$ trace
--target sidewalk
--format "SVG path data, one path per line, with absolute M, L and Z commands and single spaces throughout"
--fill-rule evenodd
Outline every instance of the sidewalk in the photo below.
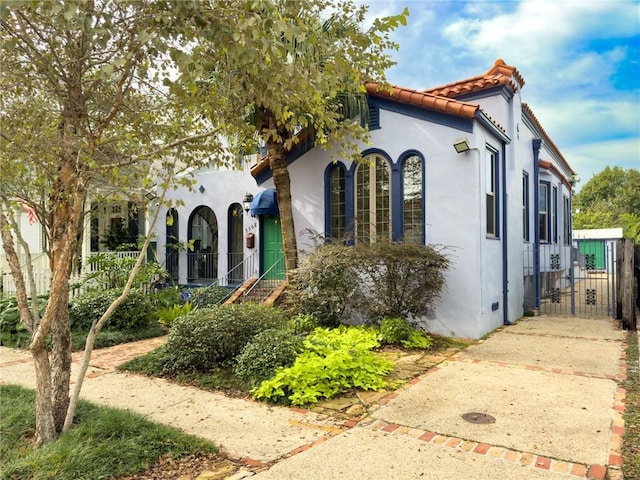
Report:
M 83 388 L 83 398 L 96 403 L 125 408 L 147 415 L 152 420 L 175 426 L 219 444 L 230 456 L 261 472 L 243 470 L 233 478 L 272 479 L 359 479 L 364 478 L 407 479 L 555 479 L 604 478 L 608 469 L 615 474 L 621 464 L 620 447 L 623 431 L 624 391 L 616 383 L 625 378 L 624 332 L 616 331 L 611 320 L 540 316 L 518 321 L 446 360 L 380 401 L 381 406 L 364 417 L 342 419 L 305 410 L 273 407 L 260 403 L 233 398 L 113 370 L 115 365 L 151 349 L 165 340 L 157 339 L 96 351 Z M 0 382 L 33 386 L 33 369 L 29 354 L 0 347 Z M 476 412 L 496 420 L 492 423 L 468 423 L 461 415 Z

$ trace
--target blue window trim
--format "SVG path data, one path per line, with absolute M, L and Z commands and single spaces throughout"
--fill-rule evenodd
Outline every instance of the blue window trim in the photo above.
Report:
M 536 309 L 540 308 L 541 292 L 540 280 L 539 276 L 540 272 L 540 242 L 539 219 L 539 187 L 538 189 L 540 174 L 539 157 L 542 140 L 540 139 L 532 139 L 533 169 L 533 183 L 534 187 L 533 191 L 534 197 L 534 261 L 534 270 L 533 275 L 534 279 L 535 299 L 535 307 Z
M 551 201 L 552 217 L 551 221 L 552 243 L 558 243 L 558 189 L 557 185 L 552 185 Z
M 399 213 L 392 218 L 399 218 L 399 226 L 393 225 L 394 239 L 396 236 L 396 230 L 399 230 L 400 234 L 399 239 L 404 238 L 404 169 L 406 161 L 411 157 L 415 156 L 419 158 L 421 162 L 421 174 L 422 206 L 421 204 L 423 222 L 422 229 L 422 236 L 421 243 L 425 245 L 425 227 L 426 223 L 425 180 L 426 161 L 422 153 L 417 150 L 409 149 L 402 153 L 398 158 L 399 182 L 400 185 L 399 190 L 400 194 L 397 201 Z
M 368 148 L 360 153 L 363 158 L 370 155 L 378 155 L 386 160 L 390 169 L 391 200 L 391 241 L 400 241 L 404 235 L 404 215 L 403 204 L 404 196 L 403 179 L 404 165 L 408 158 L 415 156 L 421 159 L 422 169 L 422 212 L 423 220 L 426 220 L 426 205 L 424 192 L 425 188 L 426 164 L 425 157 L 420 151 L 413 149 L 406 150 L 399 155 L 397 162 L 393 162 L 389 154 L 384 150 L 377 148 Z M 343 168 L 345 180 L 345 218 L 346 224 L 345 229 L 349 244 L 353 244 L 355 237 L 355 225 L 356 203 L 355 199 L 356 189 L 356 171 L 359 164 L 353 161 L 348 169 L 342 161 L 328 164 L 324 172 L 324 228 L 326 237 L 331 237 L 331 174 L 337 168 Z M 422 243 L 426 242 L 424 225 L 422 231 Z
M 552 243 L 551 218 L 551 182 L 544 180 L 540 180 L 538 186 L 538 192 L 541 185 L 545 185 L 547 188 L 546 198 L 547 208 L 546 212 L 547 218 L 546 217 L 547 231 L 547 237 L 545 241 L 540 238 L 540 243 L 548 244 Z M 536 220 L 539 225 L 540 220 L 539 215 L 540 217 L 539 202 L 538 205 L 538 214 Z
M 571 199 L 570 195 L 563 195 L 563 240 L 565 245 L 571 245 L 572 241 L 571 235 L 572 231 L 571 226 Z
M 501 239 L 501 224 L 502 224 L 500 215 L 501 209 L 501 200 L 503 172 L 501 158 L 497 149 L 489 145 L 486 145 L 486 154 L 492 153 L 494 156 L 494 166 L 493 166 L 495 174 L 494 209 L 494 218 L 495 220 L 494 233 L 490 234 L 486 232 L 486 225 L 485 227 L 486 239 Z
M 353 168 L 347 168 L 341 160 L 328 165 L 325 170 L 324 175 L 324 199 L 325 209 L 324 222 L 325 226 L 324 228 L 326 237 L 331 237 L 332 233 L 331 228 L 331 176 L 334 170 L 339 169 L 343 170 L 345 182 L 345 233 L 348 238 L 353 238 L 353 233 L 354 205 L 352 200 L 353 198 L 353 188 L 354 184 L 353 177 L 354 172 Z
M 363 158 L 370 155 L 378 155 L 385 159 L 389 167 L 390 175 L 391 196 L 390 200 L 392 221 L 391 230 L 392 241 L 396 241 L 396 232 L 394 228 L 394 225 L 396 221 L 396 211 L 397 179 L 398 173 L 394 170 L 398 168 L 396 163 L 393 162 L 389 154 L 384 150 L 377 148 L 369 148 L 361 152 L 361 157 Z M 356 202 L 355 198 L 357 185 L 356 184 L 356 172 L 359 165 L 357 162 L 353 162 L 351 169 L 352 173 L 351 180 L 352 187 L 351 191 L 351 195 L 347 200 L 347 206 L 351 202 L 352 212 L 352 216 L 346 218 L 351 218 L 351 223 L 355 228 Z M 355 243 L 355 231 L 353 231 L 353 238 Z

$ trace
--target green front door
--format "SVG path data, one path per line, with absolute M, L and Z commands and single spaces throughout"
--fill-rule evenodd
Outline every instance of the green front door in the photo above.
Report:
M 578 247 L 579 253 L 585 257 L 585 268 L 588 270 L 605 270 L 606 264 L 604 242 L 603 240 L 579 240 Z
M 262 245 L 262 273 L 269 272 L 265 278 L 270 279 L 285 279 L 283 252 L 282 232 L 281 227 L 280 218 L 271 216 L 263 216 L 262 221 L 263 226 Z

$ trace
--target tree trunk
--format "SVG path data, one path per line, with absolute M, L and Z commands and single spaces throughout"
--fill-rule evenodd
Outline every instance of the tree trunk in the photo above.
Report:
M 287 166 L 284 147 L 282 143 L 271 141 L 267 143 L 267 150 L 268 154 L 275 187 L 278 195 L 278 204 L 280 215 L 287 278 L 297 266 L 298 259 L 297 252 L 297 242 L 292 207 L 290 183 L 290 178 Z
M 69 403 L 72 347 L 71 342 L 71 332 L 69 318 L 68 302 L 60 302 L 54 319 L 51 325 L 52 348 L 51 355 L 52 406 L 55 425 L 57 434 L 62 432 Z M 60 296 L 63 298 L 68 298 L 69 294 L 68 280 L 60 287 Z
M 31 350 L 34 361 L 36 376 L 36 399 L 35 403 L 36 423 L 36 443 L 40 445 L 57 437 L 57 432 L 54 419 L 52 404 L 52 390 L 49 360 L 44 341 L 44 336 L 41 341 L 36 345 L 32 345 Z

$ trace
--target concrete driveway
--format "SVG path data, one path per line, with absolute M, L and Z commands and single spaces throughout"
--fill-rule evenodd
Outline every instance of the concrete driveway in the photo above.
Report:
M 604 478 L 608 467 L 614 473 L 621 464 L 620 445 L 623 428 L 622 415 L 624 394 L 616 383 L 624 377 L 623 332 L 616 330 L 610 319 L 579 319 L 566 317 L 533 317 L 501 329 L 482 342 L 454 356 L 397 393 L 390 401 L 353 429 L 276 464 L 269 470 L 255 476 L 256 480 L 277 479 L 350 479 L 373 478 L 398 479 L 498 479 L 503 480 L 581 478 Z M 477 412 L 476 420 L 496 420 L 492 423 L 471 423 L 463 419 L 462 414 Z

